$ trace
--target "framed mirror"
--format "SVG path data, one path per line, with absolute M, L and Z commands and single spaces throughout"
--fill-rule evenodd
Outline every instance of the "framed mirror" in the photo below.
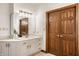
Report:
M 20 21 L 19 26 L 19 32 L 20 30 L 19 35 L 20 37 L 24 36 L 28 36 L 28 18 L 24 18 L 20 19 L 19 23 Z
M 31 14 L 33 15 L 25 14 L 15 13 L 12 15 L 11 24 L 11 38 L 25 37 L 32 36 L 30 35 L 35 35 L 36 31 L 36 24 L 35 15 Z

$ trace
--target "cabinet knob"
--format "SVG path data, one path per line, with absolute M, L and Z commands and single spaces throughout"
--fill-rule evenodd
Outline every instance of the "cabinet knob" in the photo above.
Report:
M 22 43 L 25 45 L 26 43 L 27 42 Z
M 0 48 L 0 53 L 2 53 L 2 45 Z
M 27 45 L 27 48 L 29 48 L 29 45 Z
M 10 44 L 8 43 L 7 42 L 6 47 L 10 47 Z
M 31 45 L 27 45 L 27 48 L 31 48 Z
M 30 47 L 31 49 L 31 44 Z

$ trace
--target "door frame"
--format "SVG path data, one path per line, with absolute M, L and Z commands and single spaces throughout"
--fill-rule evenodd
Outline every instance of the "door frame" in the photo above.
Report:
M 78 10 L 79 4 L 77 3 L 75 4 L 74 4 L 67 6 L 56 9 L 52 10 L 46 12 L 46 51 L 48 54 L 49 50 L 48 52 L 49 46 L 49 31 L 48 33 L 49 29 L 49 24 L 48 26 L 49 20 L 49 13 L 59 11 L 69 8 L 75 7 L 76 9 L 76 55 L 79 55 L 79 52 L 78 47 L 79 49 L 78 42 L 78 16 L 79 18 L 78 14 L 79 16 L 79 11 Z

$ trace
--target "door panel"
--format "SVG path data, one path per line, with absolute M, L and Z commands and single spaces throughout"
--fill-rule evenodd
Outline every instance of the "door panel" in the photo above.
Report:
M 76 12 L 75 7 L 71 7 L 73 8 L 69 8 L 57 11 L 49 13 L 48 16 L 49 16 L 48 19 L 48 49 L 49 47 L 48 52 L 51 53 L 58 55 L 69 55 L 67 56 L 72 55 L 76 55 L 76 16 L 75 18 L 76 15 L 75 10 Z
M 75 36 L 75 30 L 76 32 L 75 26 L 76 28 L 75 23 L 75 8 L 72 8 L 68 9 L 61 11 L 61 35 L 63 36 L 62 39 L 63 46 L 62 47 L 63 51 L 63 55 L 75 55 L 76 54 L 75 51 L 76 51 L 75 46 L 75 39 L 76 41 Z
M 60 43 L 61 41 L 59 37 L 60 29 L 60 15 L 59 17 L 60 13 L 58 12 L 53 12 L 55 13 L 50 13 L 49 16 L 49 52 L 57 55 L 60 55 L 61 48 L 60 47 Z

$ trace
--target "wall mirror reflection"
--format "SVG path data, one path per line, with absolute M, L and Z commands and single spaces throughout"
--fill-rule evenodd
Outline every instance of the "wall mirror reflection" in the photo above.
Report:
M 35 34 L 36 30 L 36 27 L 35 22 L 36 24 L 34 17 L 35 16 L 31 13 L 26 12 L 22 11 L 19 11 L 19 13 L 15 13 L 11 16 L 13 17 L 11 21 L 12 22 L 11 25 L 12 25 L 11 28 L 12 26 L 11 30 L 12 28 L 11 33 L 12 38 L 23 37 L 28 37 L 30 34 L 30 36 Z
M 19 23 L 20 21 L 19 28 L 20 34 L 19 35 L 20 37 L 24 36 L 28 36 L 28 18 L 24 18 L 20 19 Z

